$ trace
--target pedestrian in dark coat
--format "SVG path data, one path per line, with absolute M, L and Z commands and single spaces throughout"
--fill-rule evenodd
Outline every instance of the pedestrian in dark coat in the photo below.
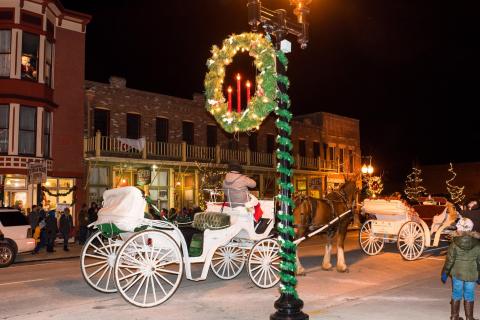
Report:
M 55 210 L 51 210 L 50 212 L 49 210 L 46 220 L 46 230 L 47 248 L 47 252 L 54 252 L 54 243 L 57 236 L 58 230 L 58 226 L 56 217 L 55 212 Z
M 449 247 L 446 259 L 442 272 L 441 280 L 444 284 L 448 277 L 452 277 L 451 320 L 460 320 L 459 314 L 461 301 L 463 298 L 466 320 L 476 320 L 473 316 L 476 283 L 480 283 L 479 270 L 480 272 L 480 234 L 472 232 L 473 226 L 473 222 L 467 218 L 461 218 L 457 224 L 457 230 Z
M 90 224 L 94 222 L 98 219 L 98 207 L 96 203 L 92 201 L 91 206 L 88 210 L 88 223 Z M 93 233 L 93 228 L 90 228 L 88 233 L 90 234 L 88 236 Z
M 82 245 L 86 242 L 87 237 L 89 220 L 88 213 L 87 205 L 85 204 L 84 203 L 79 213 L 78 219 L 79 225 L 79 244 Z
M 69 208 L 65 208 L 63 213 L 60 219 L 60 233 L 62 234 L 64 241 L 64 251 L 69 251 L 68 246 L 68 241 L 70 232 L 73 228 L 73 221 Z

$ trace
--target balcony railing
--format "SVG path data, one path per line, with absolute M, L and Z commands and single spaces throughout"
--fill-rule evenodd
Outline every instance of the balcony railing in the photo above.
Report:
M 97 135 L 93 137 L 84 138 L 84 152 L 87 157 L 117 157 L 158 160 L 213 162 L 218 164 L 227 163 L 231 160 L 237 160 L 241 163 L 248 166 L 253 166 L 268 167 L 272 168 L 276 167 L 276 161 L 275 154 L 259 152 L 255 152 L 248 150 L 240 150 L 224 149 L 219 146 L 213 147 L 191 145 L 187 145 L 185 142 L 179 143 L 153 142 L 147 141 L 143 151 L 139 151 L 122 143 L 116 138 Z M 317 157 L 300 157 L 298 154 L 295 159 L 294 169 L 338 173 L 340 169 L 346 167 L 333 160 L 324 160 Z

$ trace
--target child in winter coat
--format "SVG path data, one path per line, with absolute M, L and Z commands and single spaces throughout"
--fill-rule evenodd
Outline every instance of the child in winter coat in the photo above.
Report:
M 463 297 L 466 320 L 476 320 L 473 316 L 476 283 L 480 283 L 479 275 L 480 267 L 480 235 L 472 231 L 473 227 L 473 222 L 467 218 L 461 218 L 457 224 L 457 230 L 449 247 L 446 259 L 442 272 L 441 280 L 444 284 L 450 275 L 452 278 L 452 284 L 451 315 L 450 320 L 463 320 L 459 315 L 461 301 Z

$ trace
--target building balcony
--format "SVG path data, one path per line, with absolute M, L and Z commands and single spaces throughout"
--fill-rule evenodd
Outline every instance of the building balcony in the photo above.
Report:
M 85 158 L 121 158 L 151 160 L 158 160 L 184 162 L 193 162 L 208 163 L 225 164 L 232 160 L 237 160 L 243 165 L 252 167 L 275 168 L 277 163 L 274 153 L 255 152 L 248 150 L 223 149 L 219 146 L 213 147 L 189 145 L 184 142 L 180 143 L 171 143 L 146 141 L 145 147 L 141 152 L 135 149 L 127 146 L 114 137 L 102 136 L 98 135 L 84 139 L 84 148 Z M 325 160 L 320 158 L 310 157 L 301 157 L 298 153 L 295 157 L 294 169 L 300 170 L 321 172 L 328 173 L 344 173 L 343 169 L 345 165 L 333 160 Z

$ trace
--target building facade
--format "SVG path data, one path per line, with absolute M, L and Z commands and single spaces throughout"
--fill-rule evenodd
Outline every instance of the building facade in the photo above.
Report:
M 205 195 L 202 190 L 211 172 L 222 172 L 230 159 L 238 159 L 244 166 L 246 173 L 257 181 L 256 193 L 261 197 L 271 197 L 275 196 L 276 180 L 275 140 L 276 136 L 275 119 L 272 115 L 267 118 L 258 131 L 233 135 L 224 132 L 204 107 L 203 95 L 194 95 L 192 100 L 178 98 L 126 88 L 126 79 L 111 77 L 109 84 L 86 81 L 86 118 L 84 152 L 86 163 L 87 188 L 89 201 L 100 201 L 104 190 L 120 186 L 148 184 L 150 196 L 163 208 L 178 208 L 196 206 Z M 293 180 L 296 192 L 307 194 L 314 197 L 319 197 L 344 182 L 345 177 L 357 177 L 360 170 L 360 137 L 358 120 L 322 112 L 296 117 L 292 122 L 292 139 L 294 143 L 295 165 Z
M 38 203 L 54 208 L 59 204 L 68 205 L 85 202 L 84 192 L 76 192 L 75 188 L 82 190 L 84 183 L 83 138 L 84 108 L 84 73 L 85 29 L 91 18 L 87 15 L 65 9 L 58 0 L 0 0 L 0 205 L 11 206 L 20 205 L 26 208 Z M 33 174 L 32 163 L 37 164 L 40 173 L 46 165 L 47 180 L 42 183 Z

